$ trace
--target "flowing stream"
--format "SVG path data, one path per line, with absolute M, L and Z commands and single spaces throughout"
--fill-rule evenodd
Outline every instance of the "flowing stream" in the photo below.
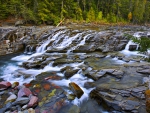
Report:
M 89 38 L 93 36 L 96 32 L 97 31 L 90 31 L 84 32 L 74 31 L 74 33 L 73 35 L 68 33 L 68 31 L 64 29 L 59 31 L 56 34 L 52 35 L 49 36 L 47 40 L 43 41 L 43 43 L 36 49 L 36 53 L 32 54 L 33 55 L 20 54 L 16 54 L 4 56 L 0 56 L 0 72 L 1 70 L 0 77 L 3 79 L 12 83 L 17 81 L 21 84 L 25 83 L 29 83 L 31 80 L 35 79 L 35 76 L 43 72 L 50 71 L 56 71 L 59 76 L 64 76 L 64 74 L 59 71 L 66 66 L 70 66 L 76 68 L 74 69 L 78 69 L 83 63 L 84 62 L 79 63 L 63 64 L 65 65 L 59 66 L 52 66 L 53 62 L 50 63 L 42 69 L 29 69 L 27 70 L 22 67 L 21 66 L 22 63 L 35 56 L 40 55 L 46 52 L 46 50 L 50 50 L 52 48 L 60 49 L 63 50 L 68 47 L 70 47 L 71 48 L 67 50 L 67 54 L 74 54 L 70 52 L 74 51 L 73 50 L 85 44 L 85 41 Z M 93 82 L 93 80 L 84 76 L 81 70 L 79 68 L 79 71 L 69 79 L 56 80 L 50 81 L 62 87 L 69 93 L 71 92 L 67 89 L 64 88 L 69 86 L 67 85 L 71 82 L 74 82 L 78 84 L 84 92 L 84 95 L 79 99 L 76 98 L 76 99 L 71 102 L 76 105 L 80 105 L 83 101 L 84 100 L 88 100 L 89 95 L 90 91 L 94 88 L 87 89 L 84 87 L 84 83 L 87 82 Z M 129 45 L 133 44 L 132 40 L 131 42 L 130 40 L 126 46 L 125 50 L 121 51 L 121 53 L 128 55 L 139 55 L 138 52 L 131 52 L 127 49 L 129 49 Z M 17 77 L 15 76 L 16 70 L 22 70 L 20 71 L 27 73 L 25 74 L 30 74 L 33 76 L 26 79 L 25 80 L 23 76 Z M 119 64 L 121 64 L 126 63 L 115 58 L 110 58 L 110 56 L 107 56 L 104 60 L 108 61 L 108 60 L 112 61 L 109 63 Z M 78 43 L 74 46 L 70 46 L 73 42 L 77 42 Z M 106 111 L 101 108 L 100 111 L 100 112 L 107 113 L 107 111 Z M 52 45 L 51 46 L 47 48 L 48 43 L 49 44 L 52 43 Z M 54 54 L 59 54 L 57 53 L 51 53 Z M 63 37 L 63 41 L 62 38 L 59 37 Z M 136 36 L 138 37 L 137 33 Z M 102 62 L 104 61 L 99 61 Z

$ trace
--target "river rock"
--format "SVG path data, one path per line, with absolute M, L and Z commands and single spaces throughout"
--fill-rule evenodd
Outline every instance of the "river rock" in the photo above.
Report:
M 69 64 L 77 62 L 81 63 L 82 61 L 83 60 L 73 59 L 69 59 L 63 58 L 61 59 L 55 60 L 53 64 L 53 66 L 61 65 L 65 64 Z
M 120 51 L 125 49 L 126 43 L 120 43 L 122 44 L 117 44 L 119 45 L 115 46 L 114 50 L 116 51 Z
M 47 90 L 47 91 L 51 89 L 51 87 L 50 83 L 45 83 L 41 85 L 43 86 L 42 87 L 46 90 Z
M 123 110 L 131 111 L 137 109 L 140 105 L 141 104 L 137 101 L 131 100 L 125 100 L 121 102 L 120 105 Z
M 36 113 L 34 109 L 33 108 L 29 108 L 28 111 L 28 113 Z
M 80 109 L 77 105 L 73 105 L 68 111 L 67 113 L 80 113 Z
M 14 88 L 18 86 L 19 86 L 19 82 L 15 82 L 12 84 L 12 88 Z
M 137 45 L 129 45 L 129 51 L 133 51 L 137 50 Z
M 7 99 L 5 102 L 5 103 L 10 102 L 12 102 L 16 100 L 17 98 L 18 97 L 14 94 L 11 94 Z
M 0 90 L 3 90 L 8 88 L 11 87 L 11 83 L 6 81 L 2 81 L 1 83 L 0 81 Z
M 64 74 L 67 79 L 71 77 L 79 71 L 79 69 L 75 69 L 72 67 L 68 66 L 64 68 L 63 67 L 62 72 L 64 69 Z
M 27 97 L 19 97 L 21 98 L 17 98 L 15 102 L 12 103 L 12 105 L 24 105 L 28 103 L 29 102 L 29 98 Z
M 76 83 L 72 82 L 68 84 L 70 85 L 69 86 L 71 90 L 76 96 L 78 99 L 85 93 L 83 91 Z
M 109 106 L 116 110 L 121 111 L 130 111 L 132 112 L 134 110 L 138 111 L 138 109 L 141 105 L 142 107 L 142 103 L 140 103 L 137 99 L 132 97 L 132 99 L 128 98 L 125 98 L 118 93 L 118 95 L 115 94 L 117 93 L 108 92 L 110 93 L 101 91 L 93 90 L 90 94 L 91 97 L 97 99 L 99 99 L 101 104 L 104 102 L 108 105 L 106 106 Z
M 38 97 L 34 96 L 32 96 L 31 95 L 30 100 L 28 104 L 28 107 L 33 107 L 38 104 Z
M 74 100 L 76 96 L 74 94 L 70 94 L 66 97 L 70 100 Z
M 149 113 L 150 113 L 150 90 L 146 90 L 145 92 L 146 102 L 146 111 Z
M 31 93 L 32 95 L 32 93 L 29 88 L 26 88 L 24 87 L 20 89 L 18 93 L 18 97 L 29 96 Z
M 150 74 L 150 69 L 145 69 L 141 70 L 137 70 L 138 73 L 146 74 Z
M 118 79 L 122 78 L 123 74 L 124 76 L 124 72 L 120 70 L 116 70 L 111 74 L 113 75 L 117 78 L 120 78 Z

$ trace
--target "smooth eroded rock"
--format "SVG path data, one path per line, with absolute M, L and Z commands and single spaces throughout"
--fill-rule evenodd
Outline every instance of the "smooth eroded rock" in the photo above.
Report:
M 72 82 L 68 84 L 70 85 L 69 86 L 74 94 L 76 95 L 78 99 L 85 93 L 83 91 L 76 83 Z
M 31 95 L 30 100 L 28 104 L 28 107 L 33 107 L 38 104 L 38 97 L 34 96 L 32 96 Z
M 11 83 L 6 81 L 2 81 L 1 83 L 0 81 L 0 90 L 3 90 L 8 88 L 11 87 Z
M 18 97 L 29 96 L 31 93 L 32 95 L 32 93 L 29 88 L 24 88 L 26 87 L 22 88 L 21 88 L 18 93 Z

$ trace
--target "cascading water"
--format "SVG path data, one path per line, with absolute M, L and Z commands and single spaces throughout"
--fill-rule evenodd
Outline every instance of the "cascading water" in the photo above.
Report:
M 142 56 L 140 55 L 144 56 L 143 55 L 138 53 L 138 51 L 130 51 L 129 48 L 131 45 L 135 45 L 136 46 L 136 50 L 138 50 L 139 46 L 140 45 L 135 43 L 131 40 L 130 39 L 126 46 L 124 50 L 120 52 L 128 56 L 133 55 L 137 55 Z M 141 32 L 137 32 L 136 34 L 135 32 L 133 36 L 139 38 L 140 38 L 140 33 L 143 33 Z
M 56 34 L 52 34 L 52 36 L 49 36 L 47 40 L 43 42 L 43 44 L 39 47 L 37 48 L 36 52 L 39 53 L 44 53 L 48 44 L 52 42 L 53 42 L 53 44 L 54 46 L 55 44 L 54 45 L 55 42 L 52 41 L 58 41 L 58 38 L 60 34 L 63 34 L 67 31 L 65 30 L 59 30 Z M 54 33 L 55 33 L 55 32 L 54 31 Z
M 27 70 L 22 67 L 17 66 L 20 65 L 24 62 L 28 60 L 30 62 L 34 62 L 34 57 L 37 57 L 38 61 L 40 62 L 45 56 L 45 59 L 52 58 L 52 56 L 57 56 L 57 55 L 61 56 L 66 55 L 68 56 L 65 58 L 71 57 L 72 54 L 77 58 L 83 54 L 84 54 L 86 59 L 87 58 L 91 55 L 87 55 L 86 57 L 86 53 L 82 53 L 63 54 L 58 52 L 54 53 L 47 53 L 46 51 L 53 49 L 56 50 L 65 50 L 69 53 L 74 50 L 81 46 L 84 46 L 88 40 L 94 37 L 98 32 L 96 31 L 85 30 L 81 31 L 69 29 L 70 28 L 66 29 L 58 29 L 53 32 L 51 32 L 45 40 L 44 38 L 41 42 L 42 44 L 36 49 L 36 53 L 35 53 L 31 55 L 21 55 L 13 58 L 10 60 L 16 63 L 13 65 L 8 64 L 4 67 L 2 79 L 9 81 L 12 83 L 19 80 L 20 84 L 27 83 L 28 83 L 32 80 L 36 78 L 34 77 L 43 72 L 52 71 L 56 71 L 58 76 L 64 77 L 63 79 L 59 80 L 48 80 L 51 82 L 58 85 L 59 86 L 63 87 L 65 91 L 69 94 L 71 93 L 71 92 L 68 87 L 69 82 L 74 82 L 79 85 L 79 86 L 84 92 L 84 93 L 80 99 L 76 98 L 70 103 L 74 104 L 80 106 L 80 105 L 84 100 L 88 100 L 89 94 L 93 88 L 88 88 L 90 89 L 85 88 L 85 83 L 89 82 L 93 82 L 93 80 L 89 78 L 84 75 L 80 66 L 84 65 L 85 64 L 81 59 L 81 62 L 73 62 L 66 64 L 62 64 L 57 66 L 53 66 L 54 61 L 51 61 L 42 68 L 38 69 L 27 69 Z M 66 67 L 70 67 L 73 69 L 79 69 L 79 71 L 69 78 L 67 79 L 63 76 L 66 76 L 61 71 L 61 70 Z M 133 44 L 133 42 L 129 41 L 125 48 L 126 49 L 121 52 L 127 55 L 131 53 L 133 54 L 135 52 L 129 52 L 129 45 Z M 25 80 L 23 76 L 19 77 L 15 77 L 16 72 L 20 72 L 25 73 L 32 76 L 26 79 Z M 30 52 L 31 48 L 31 46 L 25 51 Z M 100 60 L 100 58 L 95 58 L 95 60 Z M 104 33 L 99 31 L 99 35 L 100 34 Z M 108 63 L 108 56 L 106 60 Z M 38 56 L 43 56 L 39 58 L 38 59 Z M 104 60 L 103 63 L 107 63 Z M 59 57 L 56 61 L 60 59 Z M 82 69 L 86 69 L 86 67 Z M 101 112 L 104 113 L 104 111 Z

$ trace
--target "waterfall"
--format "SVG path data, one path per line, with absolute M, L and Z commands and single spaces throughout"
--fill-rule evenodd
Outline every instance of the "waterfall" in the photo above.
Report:
M 131 55 L 135 55 L 140 56 L 138 55 L 142 56 L 144 55 L 138 53 L 140 52 L 137 51 L 139 47 L 139 46 L 140 45 L 135 43 L 131 40 L 130 39 L 126 46 L 124 50 L 120 52 L 128 56 L 129 55 L 130 56 Z M 130 45 L 134 45 L 137 46 L 136 49 L 136 51 L 129 51 L 130 49 L 129 50 L 130 46 Z M 140 35 L 144 32 L 136 32 L 136 34 L 135 32 L 133 36 L 139 38 L 142 36 Z
M 77 48 L 85 44 L 86 39 L 94 35 L 94 33 L 90 33 L 92 34 L 88 33 L 84 34 L 83 32 L 82 36 L 83 34 L 86 35 L 82 37 L 84 38 L 80 37 L 79 40 L 80 42 L 75 46 L 74 46 L 67 51 L 68 54 Z
M 66 30 L 61 30 L 63 31 L 59 30 L 61 31 L 56 32 L 56 34 L 53 34 L 52 32 L 52 36 L 49 36 L 47 40 L 42 43 L 44 44 L 40 45 L 41 46 L 37 48 L 36 51 L 38 53 L 44 53 L 49 43 L 54 42 L 52 41 L 59 40 L 56 38 L 58 38 L 60 34 L 62 34 L 66 32 Z M 55 33 L 55 32 L 54 31 L 54 33 Z
M 50 42 L 51 40 L 48 39 L 48 40 L 44 42 L 41 46 L 37 48 L 36 52 L 39 53 L 43 53 L 46 48 L 46 47 Z
M 138 46 L 139 48 L 138 44 L 135 43 L 131 40 L 130 39 L 125 48 L 126 51 L 129 51 L 129 46 L 132 45 L 137 45 L 136 51 L 137 49 L 138 51 Z

